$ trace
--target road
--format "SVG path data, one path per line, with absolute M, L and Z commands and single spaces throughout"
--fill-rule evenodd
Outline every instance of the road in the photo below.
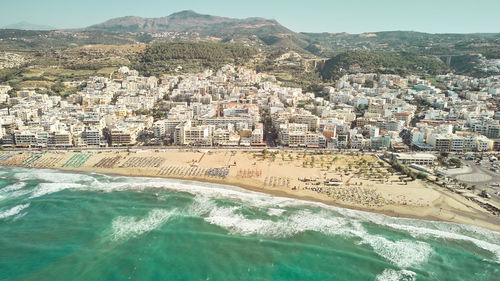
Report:
M 492 186 L 500 183 L 500 173 L 498 172 L 491 171 L 492 163 L 486 160 L 484 165 L 478 165 L 475 161 L 469 160 L 462 160 L 462 162 L 469 171 L 453 175 L 451 176 L 453 177 L 461 182 L 476 186 L 476 192 L 480 192 L 484 189 L 490 194 L 495 202 L 500 203 L 500 186 Z

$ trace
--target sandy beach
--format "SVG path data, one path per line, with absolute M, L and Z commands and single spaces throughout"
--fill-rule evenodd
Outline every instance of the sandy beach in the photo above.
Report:
M 354 209 L 384 214 L 392 216 L 445 221 L 479 226 L 500 232 L 500 218 L 492 214 L 476 203 L 446 189 L 426 181 L 417 180 L 413 181 L 391 170 L 389 165 L 370 155 L 350 155 L 334 154 L 314 155 L 288 151 L 274 153 L 250 152 L 240 151 L 236 152 L 224 151 L 212 152 L 208 151 L 168 150 L 168 151 L 92 152 L 0 152 L 0 165 L 55 169 L 71 171 L 90 172 L 131 176 L 162 177 L 194 180 L 232 185 L 277 196 L 296 198 Z

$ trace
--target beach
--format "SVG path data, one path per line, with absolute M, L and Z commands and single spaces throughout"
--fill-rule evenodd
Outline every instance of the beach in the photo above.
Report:
M 356 155 L 334 154 L 313 155 L 309 153 L 288 151 L 272 152 L 189 150 L 168 150 L 162 151 L 132 150 L 126 151 L 51 152 L 1 152 L 0 157 L 0 165 L 55 169 L 76 172 L 85 172 L 142 177 L 158 177 L 191 180 L 237 186 L 246 189 L 278 196 L 320 202 L 330 205 L 400 217 L 453 222 L 478 226 L 500 232 L 500 219 L 476 203 L 460 195 L 432 183 L 420 180 L 413 181 L 391 170 L 389 165 L 371 155 Z

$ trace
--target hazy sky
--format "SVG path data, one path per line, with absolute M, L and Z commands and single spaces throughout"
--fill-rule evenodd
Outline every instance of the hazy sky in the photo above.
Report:
M 22 21 L 61 28 L 69 28 L 84 27 L 116 17 L 131 15 L 146 17 L 161 17 L 183 10 L 193 10 L 199 13 L 238 18 L 253 17 L 262 17 L 275 19 L 285 26 L 297 32 L 343 32 L 356 33 L 393 30 L 409 30 L 436 33 L 500 32 L 500 0 L 336 0 L 227 0 L 59 0 L 0 0 L 0 27 Z

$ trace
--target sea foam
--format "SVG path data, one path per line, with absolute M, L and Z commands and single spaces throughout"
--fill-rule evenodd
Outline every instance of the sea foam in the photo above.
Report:
M 417 275 L 413 272 L 408 270 L 402 270 L 398 271 L 393 269 L 385 269 L 381 274 L 376 277 L 376 281 L 412 281 L 416 280 L 415 276 Z
M 41 183 L 36 186 L 32 192 L 32 193 L 29 198 L 31 199 L 58 192 L 67 189 L 80 189 L 84 186 L 83 185 L 74 183 Z
M 414 242 L 409 240 L 391 241 L 382 237 L 370 234 L 366 232 L 359 222 L 344 218 L 332 216 L 326 212 L 312 213 L 307 210 L 300 210 L 278 221 L 262 219 L 250 219 L 239 213 L 240 207 L 233 206 L 231 207 L 213 207 L 204 220 L 210 223 L 226 229 L 230 234 L 249 235 L 257 235 L 278 238 L 290 237 L 306 231 L 314 231 L 322 233 L 326 235 L 336 235 L 355 236 L 361 238 L 361 244 L 367 244 L 378 254 L 395 265 L 401 268 L 405 268 L 418 265 L 426 262 L 432 252 L 432 248 L 426 243 L 418 241 Z M 199 200 L 193 204 L 199 204 Z M 198 206 L 193 209 L 199 209 Z
M 0 219 L 2 219 L 10 217 L 18 214 L 23 210 L 29 207 L 30 205 L 28 202 L 27 204 L 19 205 L 16 206 L 11 208 L 4 211 L 0 211 Z
M 172 215 L 175 211 L 170 211 L 162 209 L 155 209 L 150 211 L 145 218 L 139 219 L 135 217 L 122 216 L 117 218 L 113 220 L 112 225 L 112 240 L 125 240 L 130 238 L 135 237 L 153 230 L 164 224 Z
M 267 214 L 270 216 L 281 216 L 285 211 L 286 210 L 274 208 L 270 208 L 267 210 Z
M 81 183 L 83 182 L 88 183 L 92 183 L 98 181 L 94 177 L 84 174 L 72 173 L 60 172 L 53 170 L 49 170 L 44 169 L 40 170 L 23 170 L 15 174 L 13 178 L 24 181 L 31 180 L 35 180 L 47 182 L 60 183 Z
M 409 225 L 397 224 L 388 224 L 387 226 L 397 229 L 405 231 L 414 237 L 419 238 L 427 238 L 431 237 L 444 239 L 459 240 L 472 242 L 474 244 L 478 247 L 483 249 L 492 253 L 496 256 L 497 262 L 500 262 L 500 245 L 493 243 L 491 243 L 458 233 L 443 231 L 443 230 L 427 228 L 423 227 L 417 227 Z M 476 234 L 480 237 L 480 233 Z M 482 229 L 477 229 L 478 232 Z
M 0 192 L 8 192 L 18 190 L 23 188 L 27 185 L 23 182 L 16 182 L 16 183 L 6 186 L 0 190 Z

